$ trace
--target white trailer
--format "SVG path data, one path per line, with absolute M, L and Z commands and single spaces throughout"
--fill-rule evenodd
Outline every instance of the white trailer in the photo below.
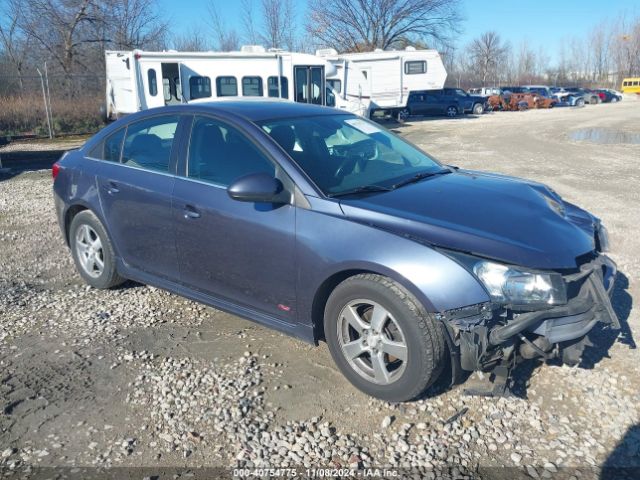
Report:
M 131 51 L 106 51 L 106 93 L 105 114 L 108 119 L 115 119 L 121 116 L 150 108 L 194 101 L 213 100 L 234 97 L 276 97 L 304 103 L 326 105 L 325 60 L 313 55 L 272 50 L 268 51 L 259 46 L 245 46 L 238 52 L 181 52 L 173 51 L 153 52 L 137 50 Z
M 447 75 L 445 68 L 439 53 L 435 50 L 418 50 L 412 47 L 408 47 L 404 50 L 385 51 L 379 50 L 371 52 L 339 54 L 333 49 L 318 50 L 315 55 L 327 61 L 327 84 L 337 98 L 336 107 L 350 109 L 361 115 L 370 117 L 382 115 L 398 116 L 406 108 L 409 95 L 412 91 L 437 90 L 443 88 Z

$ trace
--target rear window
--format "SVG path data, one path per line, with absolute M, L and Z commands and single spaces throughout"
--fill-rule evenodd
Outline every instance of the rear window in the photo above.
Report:
M 128 126 L 124 143 L 122 157 L 122 163 L 130 166 L 168 173 L 173 142 L 179 119 L 178 115 L 163 115 L 133 123 Z
M 189 80 L 190 98 L 193 99 L 206 98 L 211 97 L 211 81 L 209 77 L 203 76 L 191 76 Z
M 231 76 L 222 76 L 216 78 L 217 97 L 231 96 L 237 96 L 238 92 L 237 79 Z
M 114 162 L 119 162 L 125 131 L 125 129 L 123 128 L 107 137 L 104 141 L 100 142 L 97 146 L 92 149 L 88 156 L 92 158 Z
M 427 68 L 426 61 L 406 61 L 404 67 L 405 74 L 422 74 L 426 73 Z

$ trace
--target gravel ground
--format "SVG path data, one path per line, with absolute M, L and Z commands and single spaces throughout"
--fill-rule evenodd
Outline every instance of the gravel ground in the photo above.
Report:
M 270 467 L 367 469 L 386 467 L 411 477 L 492 478 L 633 478 L 634 471 L 602 472 L 602 467 L 640 468 L 640 356 L 633 340 L 640 330 L 640 318 L 632 300 L 640 295 L 639 278 L 640 224 L 638 182 L 640 145 L 603 145 L 569 140 L 568 132 L 580 128 L 604 128 L 640 132 L 640 101 L 628 100 L 616 105 L 600 105 L 581 109 L 488 114 L 479 118 L 413 120 L 395 129 L 447 163 L 532 178 L 549 184 L 567 199 L 597 213 L 609 227 L 621 274 L 613 303 L 624 324 L 622 332 L 595 330 L 588 356 L 579 368 L 527 363 L 517 368 L 516 396 L 504 399 L 465 396 L 464 388 L 481 380 L 475 375 L 454 389 L 438 384 L 421 400 L 405 404 L 391 404 L 374 400 L 353 389 L 334 367 L 325 345 L 316 348 L 238 318 L 150 287 L 130 283 L 111 291 L 96 291 L 81 284 L 56 225 L 49 172 L 28 172 L 0 179 L 0 402 L 0 477 L 38 467 L 175 467 L 197 473 L 200 467 Z

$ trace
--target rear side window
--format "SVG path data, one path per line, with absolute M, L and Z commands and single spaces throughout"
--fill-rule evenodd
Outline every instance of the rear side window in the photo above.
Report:
M 168 172 L 174 138 L 179 119 L 177 115 L 159 116 L 133 123 L 128 126 L 124 143 L 122 157 L 122 163 L 131 166 L 162 172 Z
M 157 83 L 156 73 L 155 69 L 149 69 L 148 72 L 148 84 L 149 94 L 152 96 L 156 96 L 158 92 Z
M 406 61 L 404 67 L 405 74 L 424 74 L 427 70 L 426 61 Z
M 242 92 L 243 96 L 263 96 L 263 91 L 262 78 L 258 77 L 243 77 L 242 82 Z
M 268 78 L 268 97 L 278 97 L 278 76 L 272 76 Z M 281 93 L 280 98 L 288 99 L 288 78 L 281 75 L 280 80 L 280 91 Z
M 103 141 L 101 142 L 90 152 L 89 157 L 114 162 L 119 162 L 121 153 L 123 140 L 125 135 L 125 130 L 124 128 L 112 134 Z
M 222 76 L 216 78 L 216 82 L 217 94 L 218 97 L 229 96 L 238 96 L 237 78 L 230 76 Z
M 192 129 L 188 157 L 188 177 L 210 182 L 217 185 L 227 186 L 240 177 L 249 174 L 262 172 L 275 175 L 275 166 L 245 135 L 236 129 L 220 121 L 203 116 L 195 118 Z
M 209 77 L 203 76 L 191 76 L 189 80 L 190 98 L 192 99 L 207 98 L 212 96 L 211 89 L 211 81 Z

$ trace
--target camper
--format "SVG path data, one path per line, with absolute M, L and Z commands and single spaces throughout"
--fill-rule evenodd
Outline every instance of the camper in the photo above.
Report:
M 405 50 L 384 51 L 379 49 L 372 52 L 341 54 L 332 49 L 323 49 L 316 52 L 317 57 L 327 60 L 327 88 L 336 98 L 336 108 L 348 108 L 353 112 L 370 118 L 389 115 L 402 120 L 410 92 L 415 91 L 435 90 L 443 88 L 447 75 L 440 54 L 435 50 L 420 50 L 408 46 Z
M 236 52 L 181 52 L 173 51 L 153 52 L 137 50 L 131 51 L 106 51 L 106 100 L 104 112 L 107 119 L 113 120 L 127 114 L 155 107 L 183 103 L 221 99 L 232 97 L 273 97 L 299 102 L 326 105 L 325 60 L 314 55 L 273 50 L 266 51 L 262 46 L 245 46 Z M 329 103 L 335 103 L 332 97 Z

